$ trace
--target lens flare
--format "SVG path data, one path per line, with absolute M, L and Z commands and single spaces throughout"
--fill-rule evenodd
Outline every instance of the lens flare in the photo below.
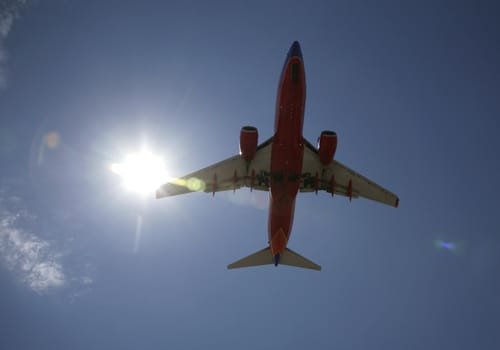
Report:
M 60 137 L 58 133 L 54 131 L 53 131 L 46 134 L 44 142 L 47 147 L 51 149 L 53 149 L 57 147 L 59 145 L 60 141 Z
M 434 247 L 438 250 L 446 250 L 455 254 L 460 254 L 463 252 L 464 244 L 461 242 L 446 241 L 441 239 L 436 239 L 434 242 Z
M 141 151 L 141 152 L 128 155 L 123 163 L 115 163 L 110 165 L 110 170 L 121 177 L 125 186 L 128 190 L 142 194 L 149 194 L 153 192 L 163 183 L 167 181 L 167 177 L 164 162 L 160 157 L 154 155 L 149 151 Z
M 187 188 L 191 191 L 204 191 L 206 187 L 206 185 L 204 181 L 197 178 L 192 177 L 187 180 L 187 185 L 186 183 Z

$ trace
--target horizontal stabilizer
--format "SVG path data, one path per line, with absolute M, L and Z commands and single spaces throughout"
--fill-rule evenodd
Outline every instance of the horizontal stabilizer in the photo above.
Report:
M 268 265 L 275 264 L 269 246 L 259 251 L 235 262 L 229 265 L 228 264 L 228 269 L 240 268 L 253 266 Z M 304 257 L 288 248 L 286 248 L 284 254 L 280 257 L 279 264 L 303 268 L 315 270 L 321 270 L 321 266 L 316 264 L 310 260 Z
M 228 264 L 228 269 L 240 268 L 245 267 L 264 265 L 273 264 L 273 258 L 270 251 L 270 247 L 267 247 L 257 252 L 239 260 L 229 265 Z
M 310 269 L 315 270 L 321 270 L 321 266 L 304 257 L 290 249 L 286 248 L 285 252 L 281 258 L 280 264 L 298 267 Z

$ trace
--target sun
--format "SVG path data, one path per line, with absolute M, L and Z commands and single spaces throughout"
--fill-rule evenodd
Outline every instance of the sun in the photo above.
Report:
M 165 165 L 161 157 L 156 156 L 147 150 L 142 150 L 141 152 L 129 154 L 122 163 L 114 163 L 110 165 L 110 170 L 121 177 L 124 185 L 129 190 L 144 195 L 151 194 L 161 185 L 167 180 Z

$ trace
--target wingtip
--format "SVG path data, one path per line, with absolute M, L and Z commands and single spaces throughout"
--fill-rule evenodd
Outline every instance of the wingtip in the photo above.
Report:
M 158 188 L 155 192 L 155 198 L 158 199 L 165 197 L 165 193 L 166 194 L 164 189 L 162 188 L 164 187 L 162 187 Z
M 229 264 L 227 266 L 227 270 L 231 270 L 239 267 L 234 265 L 236 264 L 234 263 Z
M 396 200 L 394 206 L 396 208 L 398 208 L 399 204 L 399 198 L 396 198 Z

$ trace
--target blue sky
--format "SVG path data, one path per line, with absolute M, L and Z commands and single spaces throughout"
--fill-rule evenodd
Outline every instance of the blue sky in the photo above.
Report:
M 279 349 L 329 348 L 344 349 L 493 349 L 500 347 L 499 221 L 498 208 L 500 83 L 499 8 L 492 2 L 462 2 L 254 1 L 250 2 L 142 1 L 11 1 L 0 2 L 0 309 L 0 349 L 156 349 L 160 348 Z M 128 192 L 108 166 L 145 145 L 164 158 L 170 176 L 178 176 L 236 154 L 241 125 L 256 125 L 262 141 L 272 135 L 277 81 L 288 49 L 294 39 L 301 42 L 306 68 L 308 94 L 303 135 L 313 142 L 324 128 L 336 131 L 340 140 L 335 158 L 400 195 L 398 210 L 365 200 L 332 199 L 326 194 L 304 194 L 298 198 L 290 247 L 324 266 L 320 273 L 283 266 L 228 270 L 225 265 L 267 245 L 267 196 L 262 193 L 192 194 L 158 201 Z M 436 246 L 436 239 L 454 243 L 455 251 Z

